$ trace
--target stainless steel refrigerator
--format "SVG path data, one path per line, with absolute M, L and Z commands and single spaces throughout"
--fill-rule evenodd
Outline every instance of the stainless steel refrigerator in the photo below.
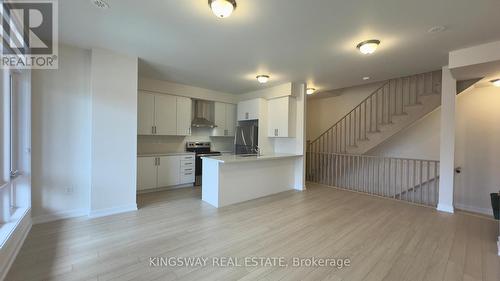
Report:
M 236 129 L 235 142 L 235 154 L 256 154 L 258 146 L 258 121 L 240 121 Z

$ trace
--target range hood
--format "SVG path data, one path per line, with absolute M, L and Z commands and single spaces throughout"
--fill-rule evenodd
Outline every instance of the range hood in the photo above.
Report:
M 194 100 L 194 118 L 192 121 L 192 127 L 205 128 L 213 128 L 217 127 L 212 120 L 214 104 L 212 102 L 201 100 Z

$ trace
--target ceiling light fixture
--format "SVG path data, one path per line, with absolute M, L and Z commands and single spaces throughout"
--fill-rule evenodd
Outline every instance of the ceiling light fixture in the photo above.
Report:
M 370 77 L 368 76 L 366 76 L 362 78 L 364 81 L 365 79 L 365 81 L 370 79 Z
M 235 0 L 208 0 L 208 3 L 214 14 L 215 15 L 220 18 L 225 18 L 229 17 L 236 8 L 237 5 Z
M 110 8 L 109 4 L 106 1 L 102 0 L 91 0 L 92 3 L 97 7 L 101 9 L 106 9 Z
M 307 95 L 311 95 L 317 90 L 314 88 L 307 88 L 306 91 Z
M 438 33 L 443 31 L 447 28 L 444 26 L 437 25 L 439 26 L 434 26 L 430 28 L 427 32 L 432 34 L 434 33 Z
M 268 75 L 260 75 L 256 76 L 256 77 L 259 83 L 263 84 L 268 82 L 270 78 L 270 76 Z
M 500 79 L 496 79 L 494 80 L 489 81 L 495 86 L 498 87 L 500 87 Z
M 362 42 L 357 45 L 357 49 L 363 54 L 371 54 L 375 52 L 380 44 L 381 43 L 380 40 L 373 39 L 371 40 L 367 40 Z

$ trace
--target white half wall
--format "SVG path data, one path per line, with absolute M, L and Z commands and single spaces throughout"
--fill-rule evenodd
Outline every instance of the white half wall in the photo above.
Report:
M 137 136 L 137 82 L 138 76 L 137 67 L 138 61 L 137 57 L 131 57 L 100 49 L 92 49 L 91 58 L 91 92 L 92 100 L 91 169 L 90 216 L 102 216 L 136 209 L 136 178 Z
M 32 70 L 32 213 L 35 222 L 39 222 L 68 217 L 86 215 L 89 207 L 90 177 L 90 153 L 91 113 L 90 78 L 90 51 L 65 45 L 61 45 L 59 49 L 59 70 Z

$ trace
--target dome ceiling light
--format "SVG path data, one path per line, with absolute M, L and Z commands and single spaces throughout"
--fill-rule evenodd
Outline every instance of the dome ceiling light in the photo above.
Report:
M 498 87 L 500 87 L 500 79 L 496 79 L 494 80 L 489 81 L 495 86 Z
M 366 54 L 371 54 L 375 52 L 380 44 L 381 43 L 380 40 L 373 39 L 371 40 L 367 40 L 362 42 L 357 45 L 357 49 L 363 54 L 368 55 Z
M 270 76 L 268 75 L 260 75 L 256 76 L 256 77 L 259 83 L 263 84 L 268 82 L 270 78 Z
M 307 95 L 311 95 L 317 90 L 314 88 L 307 88 L 306 91 Z
M 236 9 L 237 5 L 235 0 L 208 0 L 208 3 L 211 9 L 214 14 L 215 15 L 220 18 L 226 18 L 230 16 L 235 9 Z

